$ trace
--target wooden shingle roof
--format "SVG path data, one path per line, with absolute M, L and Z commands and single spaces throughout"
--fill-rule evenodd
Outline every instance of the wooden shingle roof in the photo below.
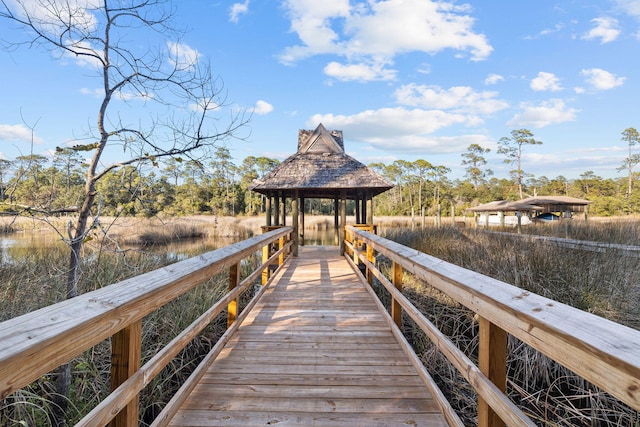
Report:
M 344 191 L 347 198 L 353 198 L 366 193 L 372 196 L 379 194 L 392 188 L 392 184 L 384 178 L 363 164 L 345 153 L 341 131 L 329 131 L 321 124 L 314 130 L 299 130 L 298 151 L 293 155 L 289 157 L 261 179 L 255 180 L 251 189 L 262 194 L 270 194 L 278 192 L 290 197 L 297 189 L 301 197 L 320 198 L 338 198 Z

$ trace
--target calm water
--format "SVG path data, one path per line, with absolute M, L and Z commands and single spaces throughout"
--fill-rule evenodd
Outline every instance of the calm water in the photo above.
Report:
M 4 235 L 0 235 L 0 263 L 15 264 L 31 250 L 36 250 L 66 251 L 66 246 L 60 235 L 51 231 L 26 231 Z M 170 260 L 177 261 L 191 257 L 235 243 L 244 238 L 216 237 L 211 237 L 202 239 L 187 239 L 165 245 L 159 245 L 143 247 L 127 247 L 122 249 L 142 251 L 151 254 L 166 254 Z M 331 230 L 304 230 L 305 245 L 334 245 L 335 237 L 335 231 Z M 95 242 L 90 242 L 91 245 L 96 246 Z

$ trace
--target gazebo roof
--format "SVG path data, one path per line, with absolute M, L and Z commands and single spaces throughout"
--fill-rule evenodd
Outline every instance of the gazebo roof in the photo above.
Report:
M 292 196 L 297 189 L 299 197 L 320 198 L 339 198 L 343 192 L 349 200 L 365 194 L 374 196 L 392 188 L 392 184 L 371 169 L 345 153 L 343 140 L 341 131 L 329 131 L 320 123 L 315 130 L 300 130 L 298 138 L 298 151 L 286 159 L 270 172 L 263 177 L 254 181 L 251 189 L 261 194 L 272 194 L 278 192 L 286 196 Z

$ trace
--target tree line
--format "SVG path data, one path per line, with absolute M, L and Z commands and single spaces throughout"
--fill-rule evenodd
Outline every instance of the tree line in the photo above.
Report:
M 509 178 L 498 178 L 487 168 L 485 156 L 490 150 L 472 143 L 461 156 L 461 165 L 465 171 L 464 179 L 449 179 L 451 169 L 420 159 L 414 161 L 398 160 L 391 163 L 373 163 L 368 166 L 394 184 L 394 188 L 376 197 L 375 215 L 406 215 L 425 216 L 462 215 L 468 207 L 496 200 L 516 200 L 529 195 L 564 195 L 592 200 L 589 214 L 603 216 L 637 213 L 640 209 L 640 191 L 633 186 L 634 175 L 633 168 L 639 160 L 630 148 L 639 140 L 634 128 L 623 131 L 623 139 L 630 142 L 629 156 L 619 169 L 629 171 L 629 176 L 621 178 L 603 178 L 588 170 L 577 178 L 534 176 L 523 171 L 521 157 L 525 146 L 542 144 L 526 129 L 515 130 L 510 137 L 499 140 L 499 152 L 505 155 L 505 161 L 514 165 Z M 228 147 L 217 147 L 209 162 L 173 157 L 146 167 L 132 164 L 108 172 L 96 185 L 98 201 L 93 214 L 113 216 L 191 215 L 195 214 L 228 215 L 258 215 L 264 212 L 264 197 L 250 190 L 252 182 L 277 166 L 280 162 L 273 158 L 248 156 L 239 164 L 234 163 Z M 51 157 L 35 154 L 20 156 L 12 160 L 0 159 L 0 207 L 5 214 L 55 214 L 76 212 L 84 196 L 87 166 L 79 150 L 71 148 L 60 149 Z M 333 207 L 332 200 L 307 200 L 306 211 L 317 214 L 331 214 Z

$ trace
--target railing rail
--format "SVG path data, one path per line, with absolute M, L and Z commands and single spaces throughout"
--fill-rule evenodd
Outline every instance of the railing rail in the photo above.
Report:
M 624 256 L 634 258 L 640 258 L 640 246 L 592 241 L 588 241 L 575 239 L 527 234 L 520 234 L 496 231 L 490 231 L 482 230 L 483 233 L 505 236 L 511 238 L 539 242 L 568 249 L 574 249 L 594 252 L 607 253 L 614 253 L 618 256 Z
M 354 262 L 365 264 L 368 276 L 374 275 L 392 296 L 392 316 L 400 325 L 402 316 L 400 310 L 409 315 L 474 388 L 479 395 L 478 426 L 536 425 L 503 394 L 506 388 L 506 336 L 510 334 L 591 382 L 636 410 L 640 410 L 640 332 L 622 325 L 529 292 L 508 284 L 462 268 L 362 230 L 348 226 L 345 245 Z M 479 320 L 479 342 L 478 367 L 474 364 L 416 308 L 401 294 L 403 270 L 412 274 L 476 313 Z M 376 268 L 373 253 L 382 255 L 393 262 L 390 281 Z
M 81 421 L 79 425 L 138 425 L 138 409 L 137 401 L 139 393 L 174 357 L 224 309 L 228 309 L 228 324 L 233 325 L 237 315 L 237 300 L 241 293 L 262 276 L 262 284 L 269 282 L 269 265 L 282 265 L 292 246 L 292 227 L 283 227 L 232 245 L 158 269 L 0 323 L 0 399 L 29 384 L 88 349 L 111 337 L 112 343 L 112 369 L 111 373 L 112 393 Z M 218 274 L 229 270 L 229 292 L 155 355 L 144 366 L 140 368 L 141 319 L 145 316 Z M 239 284 L 238 267 L 241 261 L 262 251 L 262 264 Z

